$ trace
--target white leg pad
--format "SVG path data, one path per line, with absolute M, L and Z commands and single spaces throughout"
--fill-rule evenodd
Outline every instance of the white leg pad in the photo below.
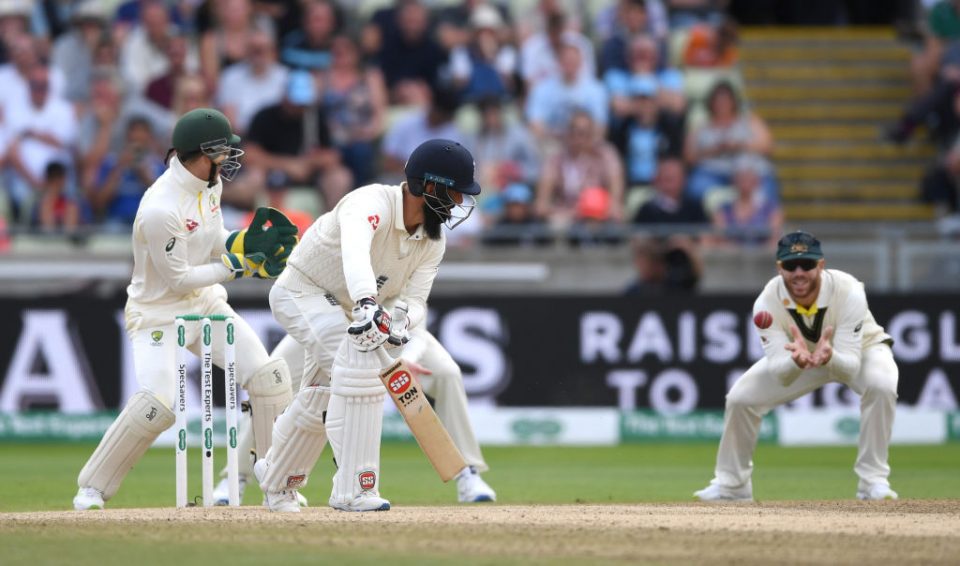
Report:
M 124 478 L 160 434 L 174 424 L 176 415 L 150 392 L 140 391 L 132 396 L 123 410 L 107 431 L 94 452 L 81 471 L 78 478 L 78 486 L 82 488 L 93 488 L 102 492 L 104 501 L 110 499 L 117 491 Z
M 260 482 L 262 490 L 274 492 L 292 489 L 299 489 L 306 486 L 308 477 L 327 442 L 327 434 L 323 421 L 323 417 L 330 399 L 330 388 L 321 386 L 304 387 L 296 396 L 288 408 L 277 420 L 273 428 L 273 445 L 265 457 L 269 465 Z
M 332 385 L 333 393 L 327 415 L 327 431 L 338 467 L 334 478 L 330 504 L 349 504 L 364 491 L 378 496 L 379 476 L 380 444 L 382 427 L 383 401 L 385 390 L 379 378 L 382 363 L 376 352 L 359 352 L 345 341 L 337 352 L 332 371 Z
M 290 377 L 288 368 L 283 359 L 273 359 L 257 370 L 249 379 L 245 386 L 250 398 L 252 413 L 252 424 L 256 455 L 265 455 L 271 446 L 274 421 L 290 403 L 292 398 Z

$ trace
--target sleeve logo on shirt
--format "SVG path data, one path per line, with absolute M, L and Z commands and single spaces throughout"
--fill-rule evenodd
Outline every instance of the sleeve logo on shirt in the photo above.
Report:
M 367 217 L 367 219 L 371 226 L 374 231 L 378 228 L 380 222 L 380 218 L 379 215 L 372 215 Z
M 199 225 L 199 223 L 195 220 L 191 219 L 187 219 L 185 223 L 186 228 L 188 232 L 193 232 Z
M 166 244 L 165 246 L 165 250 L 168 254 L 169 253 L 173 250 L 174 246 L 175 246 L 176 240 L 175 238 L 171 238 Z

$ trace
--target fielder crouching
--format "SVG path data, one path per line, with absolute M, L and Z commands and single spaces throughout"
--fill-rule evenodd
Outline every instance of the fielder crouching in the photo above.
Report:
M 859 478 L 856 498 L 864 500 L 898 499 L 889 482 L 888 448 L 891 436 L 897 397 L 898 371 L 891 348 L 892 340 L 876 322 L 868 307 L 863 284 L 848 273 L 826 269 L 820 242 L 811 234 L 799 231 L 784 236 L 778 243 L 777 264 L 780 274 L 767 284 L 754 304 L 754 321 L 759 331 L 765 354 L 736 381 L 727 395 L 724 428 L 719 447 L 714 478 L 707 487 L 694 493 L 695 498 L 706 501 L 752 500 L 752 460 L 762 416 L 775 407 L 798 398 L 832 381 L 845 384 L 861 396 L 861 421 L 858 452 L 854 469 Z
M 390 503 L 379 494 L 379 464 L 384 388 L 378 376 L 383 366 L 377 351 L 388 341 L 404 343 L 408 328 L 395 328 L 386 307 L 401 299 L 409 305 L 408 324 L 415 329 L 426 317 L 426 302 L 445 249 L 444 224 L 451 229 L 470 216 L 481 187 L 474 181 L 474 163 L 470 152 L 456 142 L 434 138 L 415 148 L 405 167 L 406 182 L 399 185 L 372 184 L 353 190 L 309 228 L 289 260 L 289 266 L 270 291 L 270 306 L 277 320 L 304 351 L 303 383 L 287 411 L 277 419 L 272 449 L 254 465 L 254 473 L 265 495 L 265 503 L 272 511 L 299 512 L 297 490 L 304 486 L 328 439 L 338 466 L 328 505 L 343 511 L 380 511 L 390 509 Z
M 202 108 L 184 114 L 175 124 L 168 168 L 145 193 L 138 208 L 133 228 L 134 267 L 125 310 L 126 329 L 133 346 L 134 366 L 140 390 L 131 397 L 78 476 L 79 490 L 73 501 L 76 510 L 101 508 L 117 491 L 123 479 L 159 435 L 175 423 L 174 411 L 177 337 L 175 317 L 182 314 L 219 315 L 234 317 L 238 383 L 248 391 L 252 408 L 254 441 L 261 454 L 270 448 L 274 418 L 284 410 L 291 398 L 289 371 L 283 360 L 271 360 L 252 328 L 228 305 L 226 291 L 220 283 L 242 277 L 274 278 L 280 274 L 297 241 L 297 229 L 278 209 L 259 209 L 248 229 L 231 233 L 224 229 L 220 207 L 223 179 L 230 180 L 240 167 L 239 137 L 233 134 L 228 120 L 217 110 Z M 187 326 L 186 344 L 195 355 L 199 349 L 199 325 Z M 214 364 L 222 368 L 224 359 L 223 340 L 213 340 Z

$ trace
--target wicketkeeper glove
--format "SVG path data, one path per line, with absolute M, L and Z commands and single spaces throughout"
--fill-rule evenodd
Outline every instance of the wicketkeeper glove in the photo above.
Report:
M 357 350 L 364 352 L 370 351 L 382 345 L 390 337 L 391 325 L 391 318 L 389 313 L 385 310 L 371 297 L 366 297 L 358 301 L 352 310 L 353 321 L 347 330 L 348 336 Z
M 250 224 L 246 229 L 232 232 L 226 241 L 227 252 L 244 256 L 261 253 L 266 257 L 279 254 L 285 258 L 290 254 L 297 243 L 298 228 L 279 210 L 269 207 L 261 207 L 256 210 Z M 269 220 L 272 226 L 265 226 Z
M 231 271 L 231 277 L 227 280 L 234 280 L 246 277 L 258 276 L 265 262 L 265 255 L 259 253 L 255 254 L 243 255 L 232 253 L 221 254 L 221 260 Z

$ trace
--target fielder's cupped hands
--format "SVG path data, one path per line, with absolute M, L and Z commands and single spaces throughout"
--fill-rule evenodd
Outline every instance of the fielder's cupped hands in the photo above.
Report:
M 811 357 L 811 361 L 815 368 L 825 365 L 831 360 L 833 351 L 831 341 L 834 331 L 834 326 L 827 326 L 822 333 L 820 339 L 817 343 L 813 353 Z
M 791 352 L 791 356 L 795 364 L 802 369 L 806 369 L 819 367 L 828 363 L 832 357 L 832 346 L 831 341 L 834 331 L 833 325 L 826 327 L 822 333 L 820 338 L 815 347 L 814 351 L 810 352 L 802 335 L 799 329 L 796 325 L 791 325 L 790 329 L 793 337 L 793 341 L 786 344 L 785 349 Z
M 806 369 L 811 367 L 812 359 L 812 355 L 808 348 L 804 339 L 799 329 L 796 325 L 791 325 L 790 330 L 793 337 L 793 341 L 786 344 L 785 349 L 791 352 L 791 356 L 795 364 L 802 369 Z

